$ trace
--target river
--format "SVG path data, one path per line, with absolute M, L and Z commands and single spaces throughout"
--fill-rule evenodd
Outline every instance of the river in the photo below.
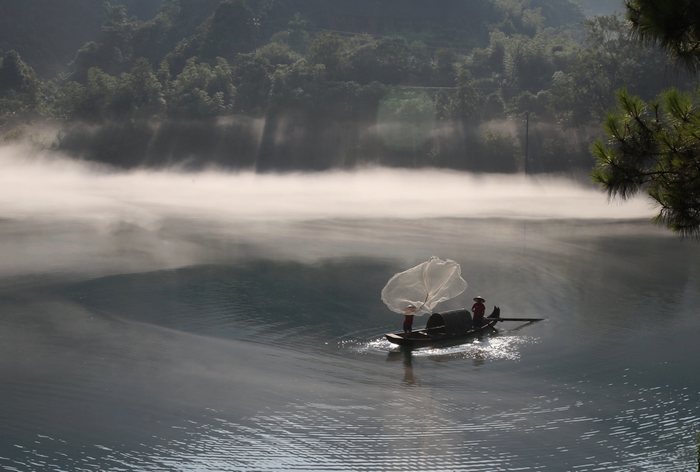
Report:
M 530 182 L 429 171 L 374 171 L 333 174 L 273 176 L 167 173 L 115 174 L 44 156 L 36 160 L 5 159 L 14 172 L 1 178 L 0 360 L 0 469 L 11 471 L 308 471 L 409 470 L 432 471 L 688 471 L 697 466 L 697 436 L 700 425 L 700 378 L 697 373 L 700 291 L 700 244 L 674 236 L 649 222 L 647 203 L 609 204 L 598 192 L 562 182 Z M 505 316 L 543 317 L 544 321 L 528 324 L 502 322 L 498 334 L 451 347 L 402 351 L 385 342 L 383 333 L 400 329 L 401 317 L 386 310 L 378 295 L 389 277 L 434 255 L 458 261 L 470 288 L 442 308 L 469 306 L 473 296 L 482 295 Z

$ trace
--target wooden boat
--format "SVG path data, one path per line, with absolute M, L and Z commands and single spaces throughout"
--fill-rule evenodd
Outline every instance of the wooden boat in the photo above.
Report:
M 464 309 L 449 311 L 441 313 L 434 313 L 428 318 L 425 329 L 415 330 L 408 333 L 387 333 L 385 336 L 387 340 L 394 344 L 407 347 L 422 347 L 457 343 L 491 332 L 496 332 L 494 325 L 500 321 L 500 308 L 495 306 L 493 312 L 484 320 L 484 324 L 480 327 L 473 327 L 471 316 L 468 310 Z

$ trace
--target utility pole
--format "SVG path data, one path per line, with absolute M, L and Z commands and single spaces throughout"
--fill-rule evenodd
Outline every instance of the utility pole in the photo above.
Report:
M 525 146 L 524 163 L 524 167 L 525 175 L 529 174 L 528 173 L 529 153 L 529 116 L 530 112 L 528 110 L 525 114 L 526 119 L 525 128 Z

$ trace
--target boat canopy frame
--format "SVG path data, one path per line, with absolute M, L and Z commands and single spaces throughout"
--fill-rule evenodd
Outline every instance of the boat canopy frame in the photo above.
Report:
M 440 313 L 433 313 L 428 319 L 426 325 L 426 330 L 436 333 L 437 332 L 449 335 L 460 335 L 472 329 L 472 319 L 468 309 L 459 309 Z

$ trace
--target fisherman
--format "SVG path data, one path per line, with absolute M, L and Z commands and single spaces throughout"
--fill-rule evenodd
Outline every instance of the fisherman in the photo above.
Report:
M 403 311 L 405 315 L 403 325 L 403 329 L 404 333 L 409 333 L 412 331 L 412 327 L 414 315 L 417 310 L 415 306 L 411 304 L 404 308 Z
M 472 324 L 473 328 L 480 328 L 483 324 L 485 313 L 485 306 L 484 304 L 485 300 L 482 296 L 478 296 L 473 299 L 475 302 L 471 309 L 473 315 L 472 320 Z

